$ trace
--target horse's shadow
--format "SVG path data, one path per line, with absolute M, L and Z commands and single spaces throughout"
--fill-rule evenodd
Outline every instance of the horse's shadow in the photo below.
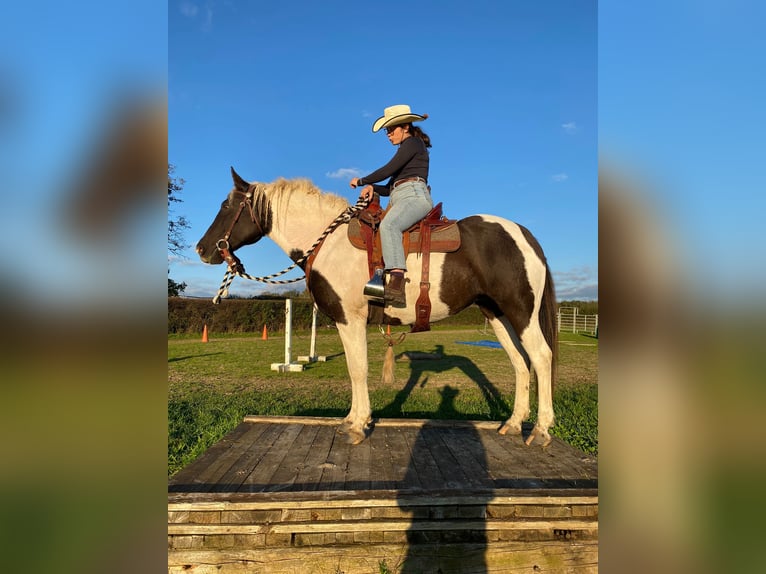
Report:
M 457 368 L 476 383 L 488 405 L 490 411 L 489 415 L 492 420 L 503 420 L 510 417 L 511 412 L 495 385 L 491 382 L 471 359 L 458 355 L 449 355 L 445 354 L 443 345 L 437 344 L 432 352 L 424 353 L 410 353 L 410 374 L 406 383 L 390 403 L 377 412 L 381 418 L 393 418 L 401 416 L 403 406 L 418 385 L 422 388 L 427 384 L 430 375 L 446 372 Z M 438 411 L 434 414 L 439 418 L 457 418 L 453 408 L 453 412 L 442 412 L 446 403 L 442 401 Z

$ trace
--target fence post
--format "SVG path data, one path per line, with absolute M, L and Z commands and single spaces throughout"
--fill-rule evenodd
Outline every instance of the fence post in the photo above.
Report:
M 326 362 L 326 356 L 316 356 L 316 331 L 318 307 L 314 302 L 312 313 L 312 326 L 311 331 L 310 352 L 310 356 L 298 356 L 298 362 L 314 362 L 318 361 L 322 362 Z
M 285 361 L 283 364 L 277 363 L 271 363 L 271 370 L 282 372 L 301 371 L 303 370 L 303 365 L 291 362 L 291 348 L 292 326 L 292 300 L 288 298 L 285 301 L 285 313 L 286 317 L 285 328 Z
M 576 334 L 577 332 L 577 307 L 573 307 L 573 321 L 572 332 Z

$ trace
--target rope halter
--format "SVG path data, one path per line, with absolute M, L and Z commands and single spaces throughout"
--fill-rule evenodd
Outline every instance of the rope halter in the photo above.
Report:
M 305 275 L 294 279 L 282 280 L 271 280 L 274 278 L 283 275 L 296 267 L 304 264 L 328 235 L 335 231 L 341 224 L 347 223 L 358 213 L 363 210 L 369 205 L 370 201 L 364 199 L 360 196 L 354 206 L 349 206 L 335 218 L 303 256 L 288 267 L 277 273 L 262 277 L 255 277 L 246 273 L 243 265 L 230 248 L 228 240 L 235 225 L 245 207 L 248 208 L 252 222 L 258 227 L 260 235 L 264 236 L 263 228 L 255 215 L 252 200 L 253 192 L 249 188 L 247 192 L 234 191 L 244 196 L 237 213 L 223 238 L 215 244 L 228 266 L 217 294 L 212 300 L 214 304 L 218 304 L 222 297 L 228 297 L 228 289 L 235 276 L 269 284 L 289 284 L 303 280 Z

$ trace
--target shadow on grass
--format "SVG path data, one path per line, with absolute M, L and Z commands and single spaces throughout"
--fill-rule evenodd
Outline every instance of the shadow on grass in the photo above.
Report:
M 216 352 L 212 353 L 206 353 L 202 354 L 190 355 L 179 357 L 169 358 L 167 363 L 171 363 L 196 358 L 218 355 L 223 354 L 220 352 Z
M 489 415 L 492 420 L 507 419 L 510 415 L 510 411 L 498 390 L 471 359 L 458 355 L 445 355 L 443 345 L 436 344 L 434 351 L 427 353 L 439 358 L 422 360 L 416 359 L 410 361 L 410 375 L 403 389 L 399 391 L 391 403 L 379 410 L 376 415 L 382 418 L 396 418 L 402 416 L 402 408 L 416 386 L 424 387 L 427 383 L 430 374 L 437 374 L 457 368 L 476 383 L 488 405 L 490 411 Z M 452 405 L 453 401 L 442 401 L 436 413 L 425 413 L 431 418 L 450 419 L 465 418 L 464 414 L 457 412 L 454 408 L 448 409 L 446 405 Z
M 304 370 L 310 370 L 321 366 L 323 363 L 332 361 L 336 359 L 345 355 L 344 351 L 334 354 L 325 356 L 325 361 L 316 361 L 312 362 L 304 363 Z

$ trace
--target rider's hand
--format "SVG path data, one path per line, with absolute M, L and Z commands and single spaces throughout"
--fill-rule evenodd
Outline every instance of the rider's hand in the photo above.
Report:
M 350 186 L 351 188 L 355 188 L 358 187 L 360 178 L 356 177 L 355 177 L 350 180 Z
M 374 194 L 374 190 L 372 185 L 366 185 L 362 190 L 359 197 L 364 200 L 368 202 L 372 201 Z

